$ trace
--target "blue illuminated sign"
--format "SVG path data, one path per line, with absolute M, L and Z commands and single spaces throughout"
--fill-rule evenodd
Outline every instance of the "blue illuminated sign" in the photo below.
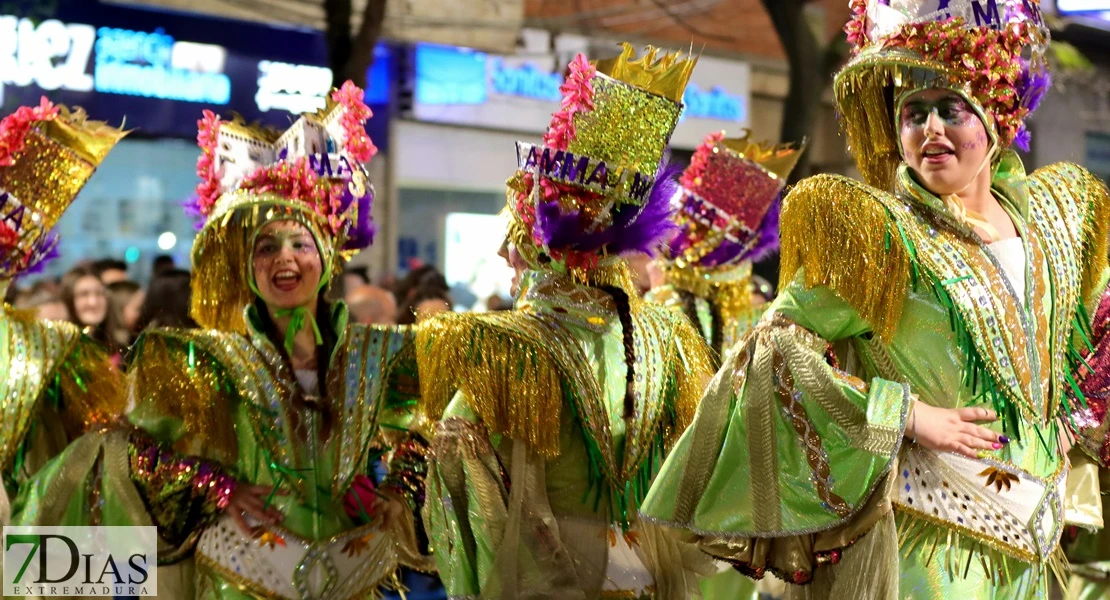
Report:
M 565 80 L 561 74 L 542 71 L 531 63 L 527 63 L 520 67 L 509 67 L 505 66 L 502 59 L 495 59 L 493 67 L 492 82 L 493 91 L 497 94 L 522 97 L 555 102 L 560 102 L 562 95 L 559 89 Z
M 106 27 L 100 27 L 97 32 L 94 88 L 97 92 L 119 94 L 222 105 L 228 104 L 231 94 L 231 83 L 229 77 L 222 73 L 199 72 L 173 66 L 176 42 L 160 28 L 151 33 Z M 223 48 L 214 47 L 219 53 Z
M 730 93 L 720 86 L 713 86 L 709 91 L 704 91 L 694 83 L 687 85 L 683 98 L 685 106 L 683 117 L 690 117 L 712 119 L 722 121 L 744 122 L 747 117 L 747 108 L 744 98 Z
M 487 100 L 486 71 L 486 54 L 453 47 L 427 44 L 417 44 L 415 51 L 415 69 L 416 77 L 414 95 L 417 103 L 435 105 L 467 104 L 474 105 L 484 104 Z

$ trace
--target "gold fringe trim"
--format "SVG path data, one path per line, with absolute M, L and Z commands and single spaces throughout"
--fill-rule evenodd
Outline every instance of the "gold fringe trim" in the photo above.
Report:
M 1086 216 L 1083 227 L 1084 234 L 1082 264 L 1083 271 L 1082 278 L 1083 283 L 1081 301 L 1085 304 L 1096 300 L 1103 290 L 1097 289 L 1108 266 L 1108 252 L 1110 252 L 1110 193 L 1105 183 L 1086 169 L 1081 169 L 1087 194 Z
M 880 192 L 848 178 L 834 175 L 818 175 L 802 181 L 785 197 L 781 216 L 781 281 L 788 282 L 803 268 L 806 287 L 825 286 L 854 308 L 883 342 L 890 342 L 900 318 L 911 275 L 910 256 L 894 220 L 879 197 Z
M 137 404 L 131 411 L 140 426 L 145 417 L 156 419 L 171 418 L 181 421 L 184 434 L 178 441 L 177 450 L 191 454 L 197 454 L 229 464 L 233 463 L 239 453 L 233 415 L 229 413 L 228 394 L 233 392 L 223 389 L 227 376 L 207 349 L 208 342 L 201 332 L 174 331 L 170 332 L 155 329 L 147 332 L 136 342 L 134 358 L 128 377 L 129 394 Z
M 923 515 L 911 514 L 896 508 L 898 519 L 898 538 L 902 556 L 905 557 L 916 551 L 920 551 L 924 557 L 923 566 L 927 566 L 935 560 L 942 561 L 946 570 L 957 577 L 966 577 L 973 562 L 977 562 L 995 585 L 1004 585 L 1014 582 L 1015 570 L 1026 567 L 1042 567 L 1041 577 L 1050 573 L 1065 587 L 1071 572 L 1066 557 L 1060 545 L 1042 562 L 1035 560 L 1024 560 L 1005 553 L 983 539 L 968 536 L 934 523 Z
M 577 377 L 559 354 L 560 348 L 577 349 L 572 338 L 556 339 L 557 329 L 545 326 L 539 319 L 522 312 L 503 313 L 467 314 L 449 314 L 424 322 L 417 330 L 416 349 L 424 411 L 428 418 L 438 420 L 457 391 L 463 392 L 471 408 L 475 410 L 492 432 L 522 440 L 546 458 L 559 456 L 559 435 L 564 385 L 571 385 Z M 584 373 L 579 376 L 591 377 L 593 373 Z
M 675 402 L 676 425 L 671 437 L 676 439 L 692 424 L 698 406 L 714 374 L 716 362 L 710 349 L 701 335 L 685 317 L 678 313 L 667 311 L 673 324 L 674 337 L 677 343 L 671 346 L 669 365 L 673 365 L 673 361 L 682 360 L 683 364 L 673 366 L 676 377 L 677 396 Z

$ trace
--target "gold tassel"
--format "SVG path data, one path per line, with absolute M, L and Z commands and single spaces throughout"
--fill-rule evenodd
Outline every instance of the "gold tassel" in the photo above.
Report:
M 559 436 L 564 385 L 580 391 L 586 385 L 576 383 L 579 378 L 594 376 L 586 364 L 586 372 L 579 373 L 560 351 L 564 348 L 576 350 L 578 345 L 568 333 L 560 340 L 559 329 L 545 326 L 541 320 L 525 312 L 514 311 L 505 313 L 449 314 L 426 321 L 418 327 L 416 349 L 424 411 L 428 418 L 438 420 L 457 391 L 463 392 L 470 406 L 482 419 L 491 432 L 522 440 L 546 458 L 559 456 Z
M 880 198 L 880 192 L 848 178 L 832 175 L 819 175 L 800 182 L 785 198 L 781 218 L 781 282 L 789 282 L 803 268 L 806 287 L 825 286 L 854 308 L 883 342 L 890 342 L 900 318 L 911 275 L 910 256 L 893 219 Z

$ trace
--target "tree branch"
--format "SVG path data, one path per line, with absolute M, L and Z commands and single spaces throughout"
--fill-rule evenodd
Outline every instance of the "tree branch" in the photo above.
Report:
M 348 79 L 365 89 L 367 73 L 374 61 L 374 50 L 382 31 L 386 10 L 386 0 L 368 0 L 363 15 L 358 32 L 351 46 L 350 54 L 342 71 L 343 78 Z
M 351 55 L 352 49 L 352 42 L 350 34 L 350 21 L 352 9 L 352 0 L 323 0 L 325 23 L 325 37 L 327 45 L 329 66 L 333 74 L 333 86 L 338 87 L 344 80 L 345 67 Z

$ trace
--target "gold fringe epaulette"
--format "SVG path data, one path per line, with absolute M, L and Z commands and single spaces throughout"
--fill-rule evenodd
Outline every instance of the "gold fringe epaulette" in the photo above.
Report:
M 889 342 L 898 324 L 911 277 L 911 257 L 888 207 L 895 198 L 860 182 L 839 175 L 818 175 L 801 181 L 785 198 L 781 214 L 781 266 L 780 281 L 785 284 L 793 279 L 799 269 L 803 269 L 806 287 L 825 286 L 853 307 L 881 340 Z
M 228 334 L 202 330 L 151 329 L 144 333 L 134 345 L 132 366 L 128 374 L 129 394 L 135 404 L 130 415 L 133 423 L 141 427 L 156 426 L 167 418 L 181 422 L 181 430 L 175 449 L 180 452 L 197 454 L 229 464 L 233 463 L 237 455 L 237 441 L 228 398 L 237 392 L 229 380 L 226 371 L 209 349 Z
M 1054 194 L 1058 201 L 1065 201 L 1070 197 L 1082 203 L 1078 206 L 1064 208 L 1064 214 L 1075 214 L 1078 219 L 1082 219 L 1080 268 L 1082 281 L 1082 299 L 1085 304 L 1096 302 L 1104 290 L 1095 288 L 1103 281 L 1103 276 L 1108 266 L 1108 254 L 1110 243 L 1110 194 L 1105 183 L 1085 168 L 1072 163 L 1058 163 L 1035 171 L 1029 178 L 1049 186 L 1063 186 L 1071 194 Z
M 559 455 L 559 434 L 565 387 L 583 389 L 577 378 L 593 376 L 587 364 L 584 371 L 576 368 L 572 352 L 578 348 L 574 339 L 564 328 L 523 310 L 481 314 L 447 314 L 425 322 L 418 327 L 416 348 L 423 407 L 427 417 L 437 421 L 456 392 L 463 391 L 470 406 L 482 419 L 491 432 L 525 441 L 545 457 L 551 458 Z

